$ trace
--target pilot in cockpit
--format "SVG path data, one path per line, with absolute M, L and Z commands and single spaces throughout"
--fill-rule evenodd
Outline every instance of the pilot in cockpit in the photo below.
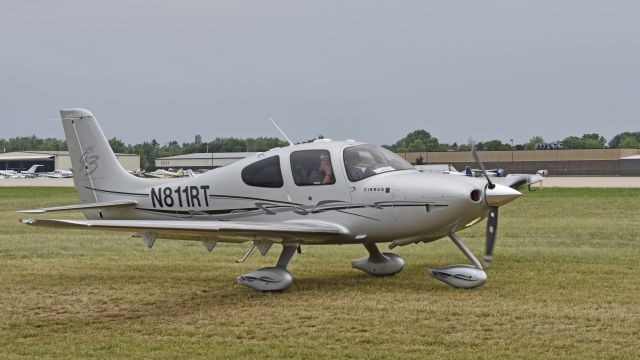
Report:
M 333 184 L 335 181 L 329 155 L 325 153 L 321 153 L 319 161 L 319 166 L 317 170 L 314 170 L 310 176 L 310 182 L 313 184 Z
M 347 171 L 348 178 L 352 181 L 357 181 L 363 178 L 363 173 L 361 169 L 356 166 L 360 161 L 358 152 L 354 151 L 350 151 L 346 150 L 345 153 L 345 164 Z
M 330 161 L 329 157 L 327 154 L 323 153 L 320 157 L 320 163 L 319 170 L 324 174 L 321 184 L 330 184 L 334 182 L 333 179 L 333 170 Z

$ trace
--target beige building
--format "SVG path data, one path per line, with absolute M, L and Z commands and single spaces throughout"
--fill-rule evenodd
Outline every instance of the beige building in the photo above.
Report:
M 227 165 L 239 160 L 257 154 L 254 152 L 232 152 L 230 153 L 197 153 L 158 158 L 155 161 L 156 168 L 163 169 L 211 169 Z
M 487 168 L 504 168 L 506 173 L 534 173 L 540 170 L 547 170 L 551 176 L 572 175 L 605 175 L 640 176 L 640 149 L 582 149 L 580 150 L 542 150 L 500 151 L 480 151 L 479 155 Z M 160 158 L 156 159 L 155 164 L 157 168 L 166 169 L 210 169 L 227 165 L 256 153 L 250 152 L 235 152 L 233 153 L 199 153 Z M 450 164 L 460 171 L 468 165 L 473 168 L 477 167 L 471 152 L 409 152 L 411 153 L 398 153 L 414 165 L 420 156 L 425 164 Z
M 44 165 L 36 172 L 49 172 L 57 170 L 69 170 L 72 168 L 70 156 L 68 151 L 26 151 L 22 152 L 18 152 L 0 153 L 0 169 L 7 170 L 23 171 L 28 169 L 33 165 Z M 140 156 L 133 154 L 115 154 L 121 165 L 128 171 L 137 171 L 140 167 Z
M 548 170 L 550 175 L 640 175 L 640 149 L 580 149 L 578 150 L 544 150 L 482 151 L 478 152 L 486 168 L 503 168 L 508 173 L 534 173 L 538 170 Z M 473 168 L 477 167 L 471 152 L 411 152 L 413 153 L 398 153 L 414 165 L 421 156 L 423 164 L 451 164 L 459 170 L 463 169 L 468 165 Z

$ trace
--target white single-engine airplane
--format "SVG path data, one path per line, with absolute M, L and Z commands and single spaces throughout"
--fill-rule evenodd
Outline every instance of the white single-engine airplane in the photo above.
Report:
M 391 275 L 403 270 L 404 260 L 396 254 L 380 252 L 376 243 L 391 242 L 390 248 L 449 237 L 473 264 L 448 266 L 429 270 L 430 275 L 454 287 L 471 288 L 482 285 L 487 279 L 482 265 L 455 232 L 471 226 L 488 216 L 486 261 L 491 261 L 496 230 L 498 207 L 516 199 L 521 194 L 512 188 L 480 179 L 420 173 L 401 157 L 381 147 L 353 141 L 318 140 L 314 142 L 273 149 L 208 172 L 198 177 L 160 180 L 138 178 L 128 173 L 121 167 L 93 115 L 86 109 L 61 110 L 61 116 L 74 170 L 74 182 L 81 204 L 23 211 L 29 213 L 68 210 L 82 210 L 88 220 L 59 220 L 21 219 L 22 223 L 34 226 L 109 230 L 135 232 L 151 248 L 157 238 L 164 238 L 201 241 L 210 252 L 218 242 L 242 243 L 251 240 L 264 256 L 274 242 L 283 245 L 276 267 L 265 267 L 236 278 L 238 283 L 260 291 L 284 290 L 292 284 L 292 277 L 286 267 L 300 245 L 363 244 L 370 255 L 351 262 L 352 266 L 372 275 Z
M 0 171 L 0 176 L 12 178 L 33 178 L 37 176 L 36 172 L 38 168 L 44 166 L 42 165 L 32 165 L 28 170 L 24 171 L 17 172 L 13 170 Z

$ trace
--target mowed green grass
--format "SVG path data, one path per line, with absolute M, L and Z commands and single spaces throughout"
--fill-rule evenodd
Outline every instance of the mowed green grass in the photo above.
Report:
M 266 257 L 254 254 L 242 265 L 234 262 L 249 245 L 219 244 L 210 255 L 200 243 L 159 239 L 152 251 L 127 233 L 57 230 L 20 225 L 15 210 L 77 202 L 72 188 L 0 188 L 0 358 L 348 358 L 361 359 L 486 358 L 574 358 L 637 358 L 640 350 L 640 189 L 544 189 L 525 193 L 520 199 L 502 208 L 494 265 L 487 270 L 489 281 L 481 288 L 470 290 L 455 289 L 426 276 L 426 268 L 467 262 L 449 239 L 395 249 L 407 261 L 404 271 L 392 277 L 372 277 L 350 267 L 350 260 L 366 255 L 362 246 L 309 246 L 289 264 L 295 284 L 284 293 L 260 293 L 235 284 L 236 275 L 275 264 L 281 246 L 275 245 Z M 484 223 L 460 234 L 478 256 L 484 252 Z M 76 213 L 57 213 L 45 217 L 81 217 Z

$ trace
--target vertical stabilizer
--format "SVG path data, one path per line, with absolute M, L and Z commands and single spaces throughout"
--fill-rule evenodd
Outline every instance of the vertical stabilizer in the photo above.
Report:
M 126 171 L 120 164 L 92 113 L 83 109 L 68 109 L 60 111 L 73 169 L 74 184 L 81 203 L 106 201 L 103 194 L 110 192 L 126 192 L 144 184 L 144 179 L 137 178 Z
M 35 174 L 37 170 L 38 167 L 42 167 L 44 165 L 33 165 L 25 172 L 23 173 L 30 174 Z
M 474 177 L 474 175 L 472 170 L 468 164 L 465 168 L 465 175 L 470 177 Z

